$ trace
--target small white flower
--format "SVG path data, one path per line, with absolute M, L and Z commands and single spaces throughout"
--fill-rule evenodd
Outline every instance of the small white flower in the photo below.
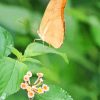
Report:
M 31 86 L 27 86 L 26 90 L 29 92 L 32 91 L 32 87 Z
M 37 73 L 37 76 L 41 78 L 43 77 L 43 73 Z
M 44 92 L 42 88 L 40 86 L 37 90 L 38 95 L 39 94 L 43 94 Z
M 21 87 L 22 89 L 26 89 L 28 85 L 27 83 L 21 83 Z
M 42 89 L 45 91 L 43 92 L 49 91 L 49 87 L 45 84 L 43 84 Z
M 32 77 L 32 72 L 30 71 L 28 71 L 27 74 L 29 77 Z
M 36 86 L 31 86 L 33 87 L 31 88 L 36 90 L 37 89 Z
M 34 96 L 34 92 L 33 91 L 29 91 L 28 93 L 28 97 L 31 98 L 35 97 Z

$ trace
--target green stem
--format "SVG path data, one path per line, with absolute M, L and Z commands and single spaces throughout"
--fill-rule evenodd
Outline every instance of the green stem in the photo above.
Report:
M 33 98 L 29 98 L 29 100 L 33 100 Z
M 10 47 L 12 53 L 17 57 L 19 61 L 22 61 L 23 57 L 24 58 L 21 52 L 19 52 L 16 48 L 12 47 Z

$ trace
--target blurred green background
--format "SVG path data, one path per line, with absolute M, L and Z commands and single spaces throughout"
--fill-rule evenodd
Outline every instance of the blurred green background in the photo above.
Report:
M 69 92 L 71 96 L 72 96 L 74 100 L 100 100 L 100 0 L 68 0 L 67 7 L 66 5 L 65 12 L 65 18 L 66 26 L 65 39 L 63 45 L 58 51 L 64 52 L 68 55 L 69 63 L 70 64 L 66 64 L 59 56 L 51 55 L 47 55 L 39 57 L 40 60 L 43 64 L 45 66 L 49 69 L 48 72 L 48 76 L 51 82 L 60 86 Z M 46 7 L 49 0 L 0 0 L 0 26 L 2 26 L 9 30 L 12 34 L 14 38 L 15 43 L 15 47 L 19 50 L 23 52 L 28 44 L 34 41 L 34 39 L 39 38 L 37 34 L 37 31 L 44 12 Z

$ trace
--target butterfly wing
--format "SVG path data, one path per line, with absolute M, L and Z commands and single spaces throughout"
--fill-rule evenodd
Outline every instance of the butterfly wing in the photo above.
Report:
M 64 9 L 66 2 L 66 0 L 50 0 L 50 1 L 45 12 L 41 22 L 40 27 L 38 31 L 38 33 L 41 39 L 46 42 L 52 45 L 53 47 L 58 48 L 62 45 L 64 36 L 65 25 L 64 24 Z

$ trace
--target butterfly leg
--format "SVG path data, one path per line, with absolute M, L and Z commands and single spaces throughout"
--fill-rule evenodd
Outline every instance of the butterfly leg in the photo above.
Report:
M 50 46 L 52 45 L 48 44 L 49 47 L 52 47 Z
M 34 39 L 34 42 L 38 41 L 42 41 L 43 45 L 44 48 L 45 44 L 44 46 L 45 42 L 41 39 Z
M 34 42 L 38 41 L 42 41 L 42 39 L 34 39 Z

